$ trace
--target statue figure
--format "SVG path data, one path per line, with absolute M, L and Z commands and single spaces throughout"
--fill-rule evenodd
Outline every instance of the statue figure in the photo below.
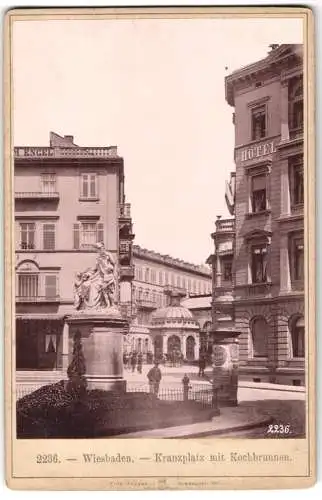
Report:
M 77 273 L 74 285 L 75 308 L 78 310 L 104 310 L 109 309 L 115 306 L 116 276 L 115 261 L 111 253 L 107 251 L 102 243 L 97 244 L 98 254 L 96 261 L 96 265 L 92 268 L 88 268 L 83 272 Z

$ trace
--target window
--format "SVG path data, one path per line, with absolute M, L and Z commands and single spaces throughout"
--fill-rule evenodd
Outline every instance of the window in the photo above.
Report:
M 44 223 L 43 226 L 43 249 L 46 250 L 54 250 L 55 248 L 55 224 L 49 223 Z
M 251 208 L 253 213 L 257 213 L 266 210 L 267 206 L 266 191 L 266 174 L 261 174 L 259 175 L 255 175 L 251 177 Z
M 145 271 L 145 282 L 149 282 L 150 280 L 150 272 L 149 268 L 146 268 Z
M 169 279 L 168 272 L 165 272 L 165 285 L 168 285 L 169 283 Z
M 155 270 L 152 269 L 151 272 L 151 282 L 154 283 L 156 282 L 156 274 Z
M 230 259 L 227 259 L 223 258 L 223 280 L 226 281 L 231 281 L 232 279 L 232 263 Z
M 302 78 L 295 78 L 290 80 L 289 87 L 289 125 L 290 129 L 303 129 L 303 83 Z
M 24 250 L 26 250 L 35 249 L 35 223 L 20 223 L 20 248 Z
M 57 276 L 53 275 L 45 275 L 45 297 L 48 298 L 53 298 L 57 296 Z
M 97 199 L 98 197 L 98 181 L 97 174 L 95 173 L 83 173 L 85 174 L 81 174 L 81 198 L 86 199 Z
M 304 174 L 303 165 L 302 161 L 299 161 L 290 165 L 290 180 L 291 202 L 292 206 L 301 205 L 304 203 Z
M 141 281 L 142 281 L 142 275 L 143 277 L 142 269 L 140 266 L 138 269 L 138 280 Z
M 185 290 L 186 286 L 186 279 L 184 278 L 182 278 L 182 286 Z
M 78 249 L 82 248 L 84 249 L 93 247 L 96 244 L 100 242 L 104 242 L 104 232 L 102 223 L 90 222 L 83 222 L 74 224 L 74 249 Z
M 175 286 L 175 276 L 173 273 L 171 276 L 171 282 L 172 286 Z
M 177 276 L 177 281 L 176 279 L 177 283 L 177 287 L 179 287 L 180 289 L 181 285 L 181 280 L 180 276 Z
M 265 137 L 266 133 L 266 107 L 264 106 L 260 106 L 255 108 L 254 107 L 251 111 L 252 129 L 252 140 L 257 140 L 262 138 Z
M 44 193 L 54 193 L 56 190 L 56 174 L 52 173 L 48 173 L 44 174 L 41 174 L 41 191 Z
M 292 236 L 291 239 L 291 249 L 290 247 L 291 253 L 290 257 L 291 269 L 291 276 L 292 282 L 301 282 L 303 285 L 304 279 L 304 240 L 302 236 Z
M 254 319 L 251 323 L 252 345 L 252 351 L 253 357 L 268 357 L 268 344 L 269 328 L 267 323 L 265 319 L 261 317 Z
M 267 247 L 263 245 L 264 246 L 253 246 L 251 253 L 251 273 L 252 283 L 260 283 L 267 282 Z
M 38 296 L 39 281 L 39 277 L 38 274 L 31 274 L 25 273 L 27 274 L 22 274 L 18 275 L 18 296 L 20 297 L 29 298 L 33 298 Z
M 292 354 L 293 358 L 301 358 L 305 357 L 305 326 L 303 316 L 291 321 L 291 332 L 292 350 Z
M 148 350 L 149 341 L 148 338 L 145 338 L 144 343 L 144 353 L 147 354 Z
M 163 272 L 161 271 L 159 271 L 159 284 L 162 285 L 163 285 Z

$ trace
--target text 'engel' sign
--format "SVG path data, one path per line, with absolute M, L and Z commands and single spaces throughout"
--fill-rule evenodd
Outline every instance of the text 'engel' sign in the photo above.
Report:
M 276 152 L 276 141 L 271 141 L 265 143 L 257 144 L 253 146 L 245 148 L 239 151 L 238 152 L 238 157 L 239 161 L 243 162 L 253 160 L 272 154 Z

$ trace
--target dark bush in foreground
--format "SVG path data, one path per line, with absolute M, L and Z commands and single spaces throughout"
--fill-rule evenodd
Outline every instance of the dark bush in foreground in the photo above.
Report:
M 46 386 L 24 397 L 17 402 L 17 438 L 85 438 L 115 435 L 138 430 L 183 424 L 210 418 L 210 409 L 204 411 L 194 402 L 189 402 L 188 406 L 182 402 L 172 402 L 155 400 L 153 396 L 147 393 L 116 393 L 99 390 L 86 390 L 80 397 L 78 392 L 68 392 L 66 382 L 62 381 L 56 384 Z

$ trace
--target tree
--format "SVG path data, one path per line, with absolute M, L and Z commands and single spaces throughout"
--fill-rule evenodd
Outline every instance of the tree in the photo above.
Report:
M 68 379 L 67 390 L 75 392 L 79 395 L 85 392 L 87 385 L 87 381 L 85 376 L 86 370 L 85 358 L 84 356 L 81 339 L 81 335 L 79 331 L 77 331 L 74 336 L 73 342 L 73 347 L 72 360 L 67 370 Z

